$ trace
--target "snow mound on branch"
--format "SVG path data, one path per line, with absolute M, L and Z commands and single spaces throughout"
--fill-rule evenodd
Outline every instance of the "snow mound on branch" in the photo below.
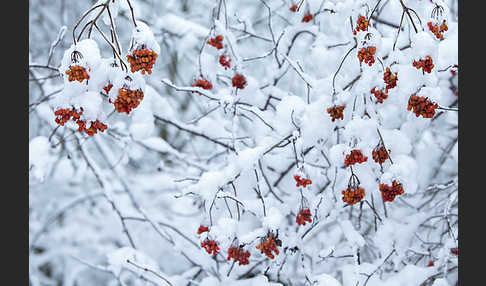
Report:
M 134 28 L 132 32 L 132 38 L 130 47 L 129 51 L 130 53 L 134 50 L 142 49 L 142 45 L 158 54 L 160 53 L 160 47 L 155 38 L 150 28 L 141 20 L 137 20 L 137 27 Z
M 48 138 L 44 136 L 39 136 L 32 139 L 29 143 L 29 168 L 30 172 L 34 177 L 42 182 L 45 176 L 48 171 L 48 167 L 52 160 L 50 154 L 49 155 L 50 146 Z
M 315 286 L 341 286 L 341 283 L 331 276 L 327 274 L 320 274 L 313 279 L 316 280 L 317 280 L 317 284 L 312 284 Z
M 149 257 L 145 254 L 130 247 L 122 247 L 108 254 L 107 255 L 108 264 L 107 269 L 113 272 L 117 277 L 123 269 L 127 269 L 140 274 L 146 272 L 127 262 L 128 260 L 138 265 L 138 266 L 145 267 L 154 271 L 157 271 L 159 267 L 157 263 L 153 259 Z

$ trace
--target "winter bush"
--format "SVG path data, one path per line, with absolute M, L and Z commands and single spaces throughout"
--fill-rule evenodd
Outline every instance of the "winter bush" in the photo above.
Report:
M 296 285 L 351 286 L 458 285 L 458 86 L 458 40 L 457 1 L 427 0 L 139 0 L 49 1 L 41 0 L 30 3 L 29 91 L 29 273 L 31 285 L 202 285 Z

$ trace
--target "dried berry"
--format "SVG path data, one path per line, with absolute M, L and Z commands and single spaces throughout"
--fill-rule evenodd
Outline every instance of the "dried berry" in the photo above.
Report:
M 353 165 L 357 163 L 362 163 L 367 161 L 368 157 L 364 156 L 361 151 L 362 150 L 355 149 L 351 151 L 349 155 L 348 153 L 345 158 L 344 163 L 346 166 L 347 167 Z
M 223 36 L 222 35 L 218 35 L 214 38 L 209 38 L 211 39 L 207 41 L 207 45 L 208 44 L 214 47 L 219 50 L 223 48 L 223 42 L 222 44 L 223 38 Z
M 231 260 L 229 259 L 233 258 L 235 262 L 238 262 L 238 265 L 248 265 L 249 263 L 250 252 L 248 251 L 243 250 L 242 248 L 233 246 L 228 249 L 228 255 L 227 260 Z
M 342 198 L 343 202 L 347 203 L 348 205 L 352 205 L 357 203 L 361 201 L 364 197 L 365 196 L 365 192 L 364 188 L 358 187 L 353 187 L 349 186 L 347 189 L 342 191 L 343 196 Z
M 216 241 L 207 239 L 205 241 L 201 242 L 201 247 L 202 247 L 206 250 L 208 254 L 213 254 L 213 256 L 216 256 L 220 249 Z
M 199 235 L 205 232 L 208 232 L 209 230 L 209 228 L 205 226 L 201 225 L 200 225 L 198 229 L 197 234 Z
M 152 74 L 152 69 L 158 56 L 154 51 L 144 48 L 145 49 L 140 49 L 132 51 L 132 54 L 126 56 L 128 61 L 130 64 L 131 72 L 133 73 L 140 70 L 143 75 L 146 71 L 148 74 Z
M 86 70 L 83 66 L 77 65 L 71 65 L 68 70 L 65 71 L 65 72 L 68 76 L 68 81 L 71 82 L 77 80 L 75 81 L 81 82 L 86 79 L 87 80 L 91 79 Z
M 306 209 L 301 209 L 297 215 L 296 217 L 296 221 L 298 225 L 306 226 L 306 222 L 312 223 L 311 214 L 310 209 L 308 208 Z
M 374 46 L 370 46 L 368 47 L 364 47 L 359 50 L 357 55 L 360 62 L 360 63 L 364 61 L 364 62 L 370 66 L 375 62 L 375 60 L 374 56 L 376 52 L 376 47 Z
M 431 57 L 430 56 L 426 56 L 426 58 L 418 61 L 414 61 L 412 65 L 418 69 L 422 68 L 424 72 L 431 73 L 431 72 L 434 67 L 434 65 Z
M 244 76 L 240 74 L 236 74 L 232 79 L 232 86 L 243 90 L 247 83 L 245 78 Z
M 382 194 L 383 201 L 388 202 L 386 201 L 391 202 L 394 200 L 397 195 L 401 195 L 405 192 L 401 184 L 395 180 L 393 180 L 392 185 L 393 186 L 390 186 L 386 184 L 381 184 L 380 183 L 379 188 Z
M 417 117 L 421 116 L 425 118 L 432 118 L 435 114 L 435 110 L 439 107 L 437 103 L 434 103 L 422 96 L 418 96 L 414 94 L 410 96 L 407 109 L 411 111 L 412 109 L 416 116 Z
M 210 81 L 203 79 L 199 79 L 193 84 L 191 85 L 194 87 L 200 87 L 206 90 L 211 90 L 213 87 L 212 83 Z
M 310 22 L 314 17 L 313 15 L 309 13 L 310 14 L 305 15 L 302 19 L 301 22 Z
M 143 99 L 144 95 L 143 91 L 139 89 L 135 90 L 131 90 L 127 88 L 120 88 L 118 91 L 118 95 L 115 101 L 114 102 L 115 109 L 120 113 L 124 112 L 128 114 L 135 108 L 138 107 L 138 106 Z
M 294 175 L 294 178 L 296 182 L 296 185 L 297 187 L 302 186 L 305 188 L 308 185 L 312 184 L 312 181 L 309 179 L 302 178 L 298 175 Z
M 266 239 L 256 246 L 256 248 L 261 250 L 261 253 L 263 253 L 268 257 L 273 260 L 275 257 L 272 251 L 275 252 L 275 255 L 279 255 L 279 251 L 277 247 L 277 241 L 276 237 L 269 233 Z
M 108 94 L 109 92 L 113 86 L 113 84 L 108 84 L 108 85 L 103 87 L 103 89 L 108 96 Z
M 328 114 L 330 114 L 332 122 L 333 122 L 337 119 L 339 119 L 343 120 L 343 110 L 345 109 L 346 105 L 341 105 L 343 106 L 335 106 L 327 109 Z

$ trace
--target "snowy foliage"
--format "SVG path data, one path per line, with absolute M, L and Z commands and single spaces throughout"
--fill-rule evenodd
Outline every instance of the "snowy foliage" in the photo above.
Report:
M 458 280 L 458 82 L 458 41 L 457 0 L 179 0 L 157 1 L 111 0 L 87 1 L 38 1 L 30 5 L 29 86 L 29 168 L 30 202 L 29 277 L 32 285 L 194 285 L 269 286 L 286 285 L 355 286 L 456 285 Z

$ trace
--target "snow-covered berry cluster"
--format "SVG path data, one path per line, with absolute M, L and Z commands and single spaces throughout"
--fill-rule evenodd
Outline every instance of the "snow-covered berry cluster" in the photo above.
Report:
M 351 205 L 355 204 L 359 202 L 364 198 L 365 194 L 365 189 L 361 187 L 354 187 L 350 186 L 345 190 L 342 191 L 342 196 L 343 194 L 342 200 L 349 205 Z
M 358 17 L 357 21 L 357 25 L 355 29 L 353 30 L 353 34 L 356 35 L 358 31 L 368 31 L 368 28 L 370 25 L 369 21 L 367 20 L 365 16 L 362 15 Z
M 227 259 L 228 261 L 232 259 L 236 262 L 238 262 L 238 265 L 247 265 L 251 262 L 249 262 L 249 258 L 252 254 L 248 251 L 246 251 L 241 247 L 240 247 L 233 246 L 228 249 L 228 255 Z
M 337 119 L 339 119 L 343 120 L 343 112 L 346 106 L 347 105 L 343 105 L 339 106 L 335 106 L 328 108 L 327 107 L 327 112 L 331 117 L 332 122 L 333 122 Z
M 373 150 L 372 153 L 372 157 L 375 162 L 380 164 L 381 166 L 389 157 L 389 156 L 388 152 L 390 152 L 390 150 L 387 152 L 386 148 L 382 145 Z
M 418 69 L 423 69 L 423 72 L 431 73 L 434 66 L 432 58 L 430 56 L 426 56 L 425 59 L 421 59 L 418 61 L 414 60 L 412 65 Z
M 307 185 L 311 185 L 312 183 L 313 182 L 309 179 L 303 178 L 302 179 L 300 175 L 294 175 L 294 180 L 296 181 L 296 185 L 297 187 L 301 186 L 305 188 Z
M 201 243 L 201 247 L 205 249 L 208 254 L 213 254 L 211 255 L 216 256 L 220 249 L 217 242 L 215 240 L 207 239 L 202 242 Z
M 380 184 L 379 187 L 380 190 L 382 195 L 383 201 L 388 202 L 393 202 L 393 201 L 397 195 L 401 195 L 405 192 L 401 184 L 395 180 L 394 179 L 391 186 L 386 184 Z
M 307 209 L 301 209 L 297 215 L 296 218 L 296 223 L 299 225 L 305 226 L 306 224 L 306 222 L 312 223 L 311 213 L 309 208 L 305 208 Z
M 271 259 L 274 259 L 276 254 L 277 255 L 279 255 L 279 251 L 277 247 L 277 243 L 278 239 L 277 240 L 276 236 L 271 233 L 270 233 L 265 236 L 267 237 L 262 239 L 261 243 L 256 246 L 256 249 L 258 249 L 264 254 Z M 274 255 L 272 252 L 276 253 Z
M 446 20 L 442 20 L 444 21 L 439 25 L 438 23 L 434 24 L 432 22 L 428 22 L 427 25 L 430 31 L 434 34 L 437 39 L 444 39 L 444 35 L 443 35 L 447 30 L 448 32 L 448 27 L 446 23 Z
M 362 150 L 356 149 L 352 150 L 351 150 L 350 154 L 346 154 L 345 158 L 344 163 L 346 166 L 346 167 L 359 163 L 363 163 L 367 161 L 368 157 L 363 155 L 361 151 Z
M 370 66 L 371 66 L 375 63 L 375 59 L 374 56 L 376 53 L 376 47 L 374 46 L 370 46 L 366 47 L 362 47 L 358 52 L 357 56 L 361 64 L 364 60 L 364 62 Z
M 423 96 L 418 96 L 414 94 L 410 96 L 407 109 L 414 112 L 416 116 L 417 117 L 421 116 L 425 118 L 432 118 L 435 114 L 435 110 L 439 107 L 438 104 L 431 101 L 427 98 Z

